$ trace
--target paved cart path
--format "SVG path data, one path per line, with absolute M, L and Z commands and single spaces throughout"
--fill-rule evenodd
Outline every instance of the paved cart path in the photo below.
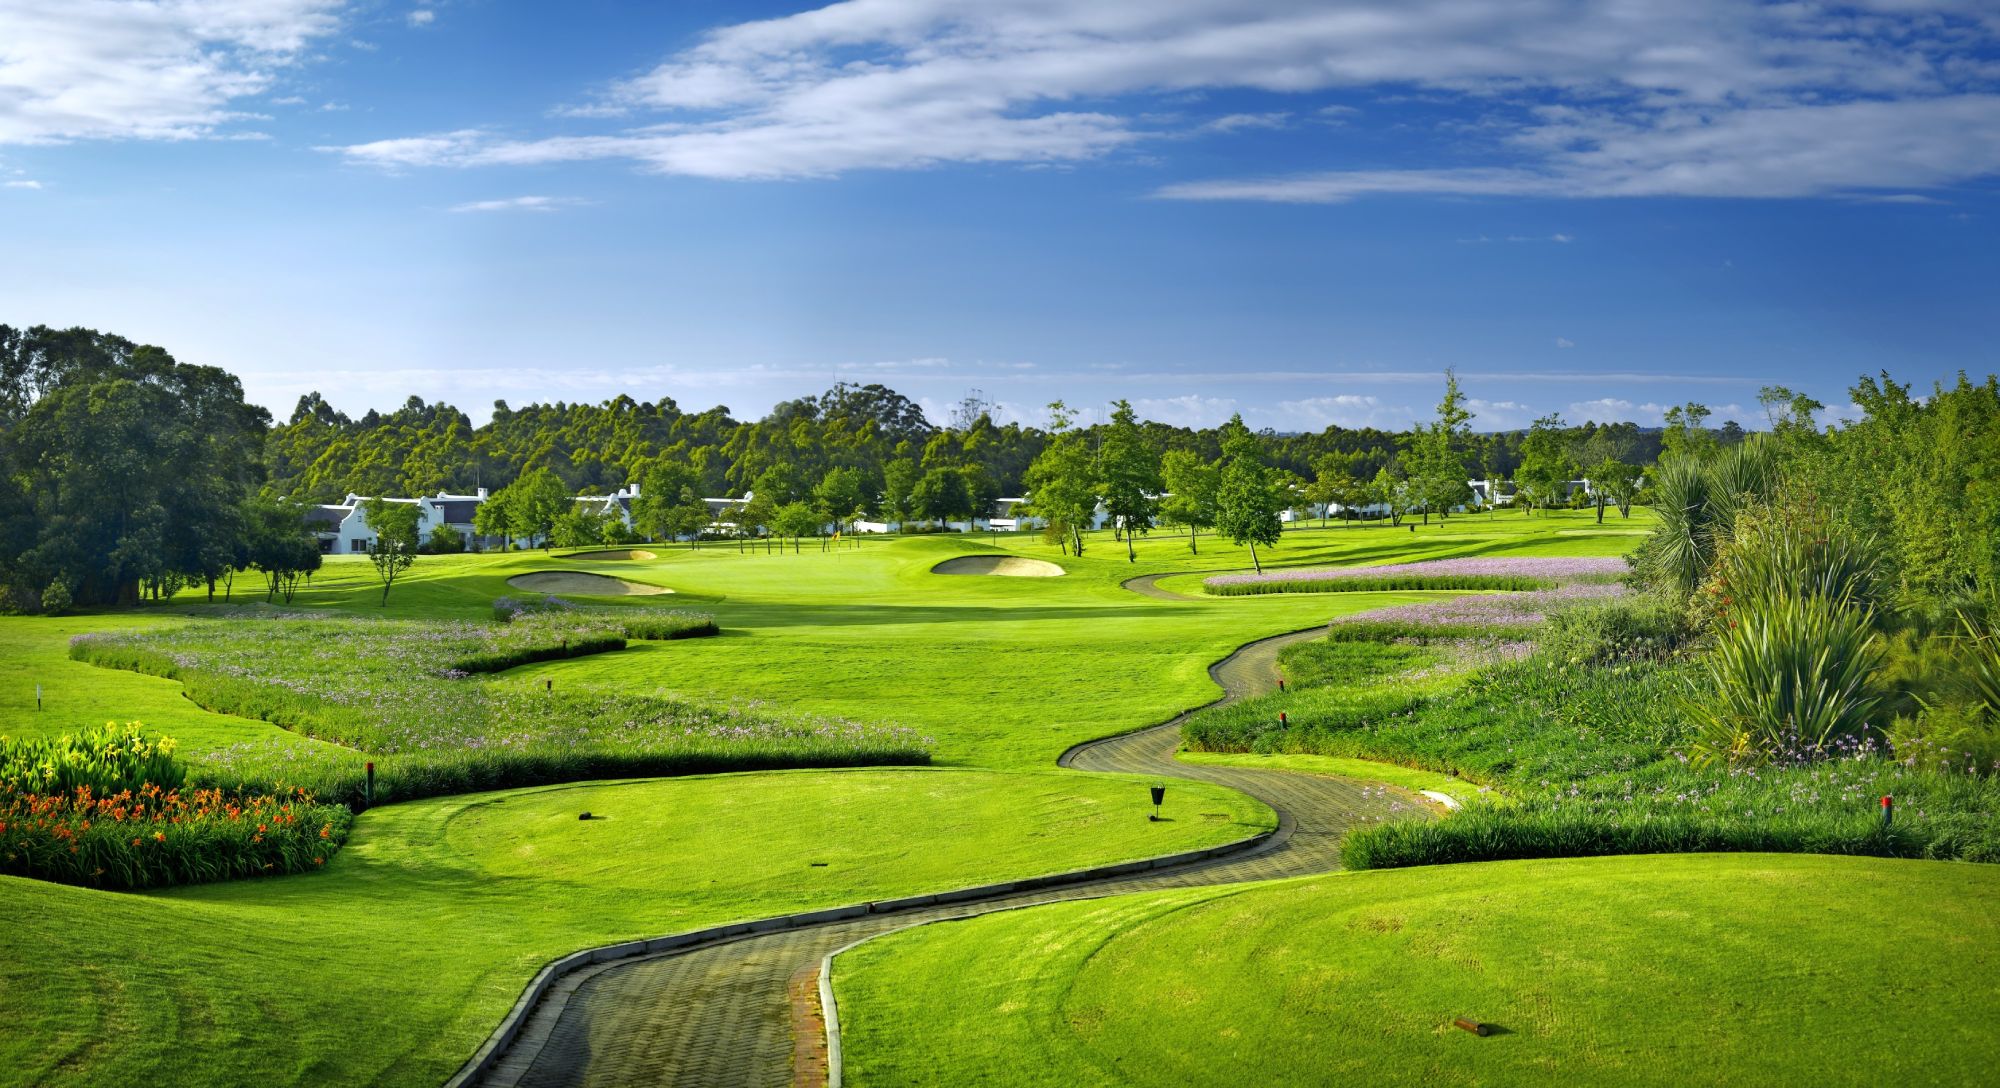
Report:
M 1339 868 L 1338 843 L 1348 827 L 1418 803 L 1409 794 L 1387 787 L 1280 771 L 1182 764 L 1174 760 L 1181 717 L 1163 725 L 1076 746 L 1060 762 L 1076 769 L 1199 779 L 1239 789 L 1268 803 L 1279 815 L 1279 830 L 1260 845 L 1222 857 L 1126 876 L 826 923 L 809 928 L 733 938 L 664 954 L 613 961 L 585 968 L 558 981 L 534 1009 L 517 1039 L 482 1083 L 491 1086 L 622 1086 L 626 1085 L 783 1086 L 823 1077 L 823 1041 L 810 1038 L 809 1017 L 800 1016 L 800 1039 L 794 1039 L 795 999 L 826 954 L 864 937 L 926 921 L 963 917 L 1024 905 L 1168 888 L 1259 880 L 1327 872 Z M 1209 670 L 1226 692 L 1214 706 L 1275 689 L 1278 650 L 1322 633 L 1315 629 L 1249 643 Z

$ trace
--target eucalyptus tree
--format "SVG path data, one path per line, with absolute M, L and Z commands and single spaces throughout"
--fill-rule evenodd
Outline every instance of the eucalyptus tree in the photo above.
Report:
M 1122 528 L 1128 549 L 1128 562 L 1136 561 L 1134 536 L 1148 532 L 1158 508 L 1159 494 L 1163 489 L 1160 456 L 1145 440 L 1129 402 L 1123 399 L 1115 401 L 1110 423 L 1105 433 L 1096 458 L 1098 492 L 1113 523 Z
M 1160 504 L 1161 513 L 1174 523 L 1189 528 L 1189 545 L 1191 553 L 1198 554 L 1198 533 L 1200 529 L 1214 527 L 1217 517 L 1217 495 L 1220 483 L 1221 465 L 1207 461 L 1191 449 L 1168 450 L 1162 460 L 1162 479 L 1167 491 Z

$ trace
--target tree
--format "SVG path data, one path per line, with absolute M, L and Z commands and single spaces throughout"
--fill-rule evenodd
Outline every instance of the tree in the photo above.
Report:
M 1466 471 L 1461 451 L 1469 439 L 1468 422 L 1473 415 L 1467 410 L 1453 370 L 1446 369 L 1447 385 L 1445 395 L 1438 407 L 1438 416 L 1432 423 L 1418 428 L 1404 441 L 1409 452 L 1408 465 L 1411 488 L 1422 508 L 1426 525 L 1433 509 L 1446 518 L 1452 507 L 1463 503 L 1469 496 Z
M 670 530 L 674 508 L 682 502 L 684 493 L 699 488 L 700 481 L 692 467 L 677 459 L 662 457 L 649 464 L 640 480 L 640 496 L 633 504 L 633 522 L 635 528 L 649 538 L 665 537 L 672 540 L 678 535 Z
M 503 490 L 496 498 L 507 504 L 507 517 L 515 533 L 540 541 L 547 548 L 557 519 L 572 511 L 574 501 L 568 489 L 554 472 L 545 467 L 527 473 Z
M 1199 530 L 1215 525 L 1217 495 L 1221 470 L 1220 465 L 1205 461 L 1200 455 L 1190 450 L 1178 449 L 1167 451 L 1162 460 L 1162 476 L 1167 492 L 1160 505 L 1161 512 L 1172 522 L 1188 527 L 1190 534 L 1190 552 L 1198 554 L 1197 538 Z
M 462 534 L 451 525 L 442 522 L 434 527 L 424 543 L 423 549 L 431 554 L 457 554 L 466 551 L 466 542 Z
M 1609 502 L 1618 506 L 1623 518 L 1628 516 L 1642 476 L 1642 471 L 1638 466 L 1608 457 L 1596 464 L 1587 474 L 1596 497 L 1597 521 L 1602 524 L 1605 504 Z
M 1312 462 L 1314 478 L 1305 491 L 1307 502 L 1320 507 L 1323 528 L 1329 515 L 1331 506 L 1337 503 L 1345 506 L 1356 486 L 1354 468 L 1359 459 L 1358 454 L 1335 451 L 1321 455 Z
M 806 535 L 814 535 L 818 533 L 823 523 L 811 506 L 804 502 L 795 501 L 778 507 L 774 513 L 773 531 L 776 535 L 789 537 L 793 540 L 795 553 L 799 552 L 799 538 Z
M 30 600 L 60 580 L 80 606 L 136 601 L 145 583 L 160 591 L 186 580 L 213 582 L 235 566 L 244 550 L 247 524 L 242 505 L 263 476 L 263 451 L 269 413 L 244 402 L 240 381 L 220 369 L 178 363 L 166 351 L 86 329 L 0 328 L 0 481 L 0 584 L 21 600 Z
M 550 533 L 551 542 L 558 547 L 570 548 L 600 545 L 604 543 L 602 518 L 597 515 L 574 508 L 556 518 Z
M 684 486 L 679 493 L 678 500 L 665 509 L 664 519 L 660 524 L 660 534 L 670 541 L 686 537 L 690 543 L 690 550 L 697 550 L 701 532 L 711 524 L 712 518 L 707 503 L 696 496 L 692 486 Z
M 371 562 L 383 587 L 381 605 L 385 608 L 391 589 L 402 573 L 411 567 L 416 559 L 421 508 L 417 504 L 409 502 L 396 502 L 378 497 L 364 500 L 363 507 L 364 517 L 375 536 L 369 552 Z
M 288 500 L 260 497 L 251 499 L 245 506 L 248 538 L 245 556 L 247 564 L 261 572 L 267 580 L 267 602 L 279 596 L 289 605 L 300 577 L 320 568 L 323 560 L 317 541 L 307 527 L 302 506 Z
M 1565 425 L 1559 414 L 1551 414 L 1535 419 L 1523 444 L 1521 465 L 1516 472 L 1517 491 L 1529 514 L 1537 506 L 1548 507 L 1564 496 L 1568 482 L 1574 478 L 1576 468 L 1561 434 Z
M 1217 492 L 1217 528 L 1235 544 L 1249 546 L 1254 568 L 1261 574 L 1261 563 L 1256 550 L 1257 544 L 1274 545 L 1283 531 L 1279 512 L 1287 505 L 1273 481 L 1271 470 L 1263 463 L 1256 439 L 1236 415 L 1224 429 L 1224 461 Z
M 1066 551 L 1079 557 L 1084 554 L 1084 534 L 1094 519 L 1097 503 L 1094 462 L 1082 434 L 1070 429 L 1072 417 L 1062 401 L 1050 403 L 1051 420 L 1049 441 L 1027 470 L 1028 504 L 1032 513 L 1045 521 L 1045 536 L 1061 542 Z
M 954 516 L 967 512 L 970 507 L 970 498 L 963 473 L 956 468 L 940 466 L 927 471 L 913 489 L 910 499 L 913 514 L 922 519 L 933 519 L 943 522 Z
M 1705 426 L 1706 419 L 1712 414 L 1709 408 L 1697 402 L 1690 402 L 1684 405 L 1668 408 L 1664 414 L 1665 427 L 1661 435 L 1662 445 L 1659 461 L 1663 462 L 1688 456 L 1700 461 L 1716 448 L 1716 438 Z
M 1387 507 L 1392 526 L 1400 526 L 1402 519 L 1414 505 L 1413 491 L 1397 463 L 1391 462 L 1385 464 L 1379 469 L 1370 486 L 1371 500 Z
M 813 495 L 817 508 L 838 532 L 845 518 L 864 505 L 866 478 L 858 468 L 838 467 L 829 471 L 815 488 Z
M 474 514 L 474 532 L 481 537 L 500 537 L 503 551 L 511 549 L 513 541 L 519 530 L 513 511 L 513 497 L 508 489 L 503 489 L 479 505 Z
M 1128 562 L 1137 561 L 1133 537 L 1148 532 L 1158 507 L 1158 494 L 1163 488 L 1159 454 L 1146 443 L 1129 402 L 1122 400 L 1115 401 L 1110 423 L 1098 452 L 1096 473 L 1102 500 L 1113 523 L 1123 528 L 1128 550 Z
M 921 474 L 915 461 L 909 458 L 899 458 L 888 463 L 884 469 L 883 507 L 888 517 L 899 525 L 915 516 L 911 498 Z

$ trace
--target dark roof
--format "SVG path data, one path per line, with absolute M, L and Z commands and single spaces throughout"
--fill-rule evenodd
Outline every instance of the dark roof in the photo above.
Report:
M 307 508 L 304 515 L 306 523 L 315 523 L 336 526 L 351 512 L 352 508 L 336 506 L 319 505 Z
M 480 503 L 475 498 L 466 500 L 439 500 L 434 503 L 444 522 L 450 524 L 471 524 Z

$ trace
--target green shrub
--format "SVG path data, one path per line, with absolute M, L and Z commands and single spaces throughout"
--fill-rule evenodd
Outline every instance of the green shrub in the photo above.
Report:
M 56 616 L 67 612 L 72 605 L 72 596 L 67 582 L 60 577 L 51 582 L 41 595 L 41 610 L 45 615 Z
M 1356 576 L 1227 583 L 1204 583 L 1204 591 L 1210 595 L 1228 596 L 1288 593 L 1328 593 L 1424 590 L 1521 591 L 1548 588 L 1558 583 L 1552 579 L 1513 575 L 1435 575 L 1408 574 L 1382 577 Z
M 103 797 L 151 784 L 167 790 L 179 787 L 185 779 L 185 769 L 173 759 L 174 741 L 167 737 L 147 737 L 138 723 L 123 725 L 108 723 L 100 728 L 53 738 L 11 740 L 0 736 L 0 788 L 23 794 L 70 795 L 85 789 Z
M 1773 598 L 1742 614 L 1720 632 L 1683 704 L 1699 731 L 1691 750 L 1699 762 L 1749 763 L 1788 762 L 1823 757 L 1839 744 L 1856 742 L 1865 736 L 1882 700 L 1874 675 L 1883 655 L 1872 629 L 1872 613 L 1820 596 L 1795 599 Z

